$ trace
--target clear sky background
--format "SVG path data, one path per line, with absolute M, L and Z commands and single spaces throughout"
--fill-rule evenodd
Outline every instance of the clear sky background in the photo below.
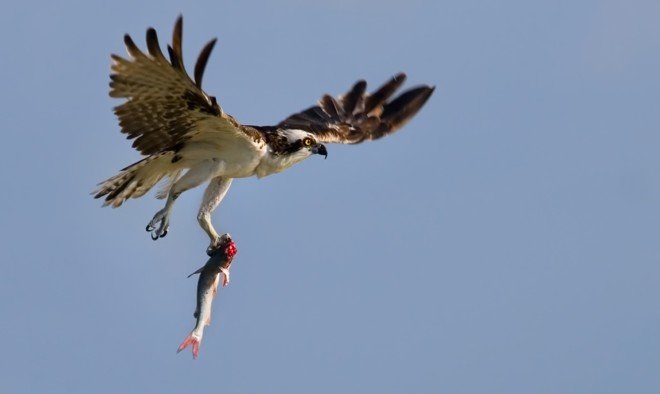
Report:
M 2 42 L 0 89 L 2 151 L 0 155 L 2 272 L 0 276 L 0 393 L 146 393 L 208 392 L 247 393 L 658 393 L 660 386 L 660 5 L 657 1 L 347 1 L 291 2 L 234 2 L 15 2 L 4 4 L 0 19 Z M 97 183 L 140 158 L 120 133 L 111 108 L 121 102 L 107 97 L 110 53 L 126 54 L 121 36 L 129 32 L 143 49 L 145 28 L 155 26 L 164 46 L 179 12 L 184 14 L 184 57 L 190 70 L 198 51 L 212 36 L 219 39 L 203 80 L 207 91 L 217 96 L 224 109 L 246 123 L 271 124 L 314 103 L 324 93 L 341 94 L 357 79 L 366 78 L 372 89 L 400 70 L 409 73 L 408 87 L 421 83 L 438 85 L 433 97 L 402 133 L 361 146 L 330 146 L 327 161 L 314 157 L 284 173 L 267 178 L 236 180 L 213 222 L 236 238 L 240 250 L 232 268 L 232 282 L 215 300 L 213 325 L 206 330 L 199 360 L 174 351 L 193 326 L 196 280 L 185 277 L 205 262 L 206 238 L 195 219 L 203 188 L 185 193 L 175 205 L 169 236 L 153 243 L 143 228 L 163 203 L 150 195 L 112 211 L 88 196 Z

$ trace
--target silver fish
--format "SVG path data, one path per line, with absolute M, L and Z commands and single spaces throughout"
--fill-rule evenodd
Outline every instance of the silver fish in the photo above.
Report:
M 236 244 L 234 243 L 229 234 L 225 234 L 220 237 L 219 245 L 204 266 L 188 276 L 189 277 L 196 274 L 200 274 L 197 287 L 197 302 L 194 316 L 197 320 L 195 327 L 179 346 L 177 354 L 192 344 L 193 358 L 197 359 L 199 352 L 199 347 L 202 339 L 205 326 L 210 325 L 211 319 L 211 311 L 213 298 L 216 294 L 220 279 L 220 274 L 223 274 L 223 287 L 229 283 L 229 269 L 233 259 L 237 252 Z

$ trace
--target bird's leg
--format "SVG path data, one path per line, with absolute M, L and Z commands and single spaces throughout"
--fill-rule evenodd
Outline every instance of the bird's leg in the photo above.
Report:
M 174 202 L 182 192 L 175 192 L 173 187 L 168 194 L 167 201 L 165 207 L 156 213 L 153 218 L 146 227 L 146 231 L 150 232 L 153 240 L 157 240 L 158 238 L 162 238 L 166 236 L 168 231 L 169 225 L 169 216 Z M 160 226 L 156 227 L 160 222 Z
M 173 184 L 168 194 L 167 201 L 164 208 L 157 212 L 146 227 L 146 231 L 150 232 L 153 240 L 165 237 L 167 235 L 169 226 L 169 217 L 174 203 L 180 194 L 203 183 L 209 179 L 214 170 L 214 162 L 210 161 L 207 163 L 201 164 L 189 170 L 178 180 Z
M 204 194 L 203 200 L 199 210 L 197 218 L 200 225 L 210 238 L 210 244 L 207 250 L 207 255 L 212 255 L 219 245 L 220 243 L 220 237 L 214 228 L 211 221 L 211 215 L 223 199 L 232 183 L 232 178 L 220 177 L 215 177 L 210 182 Z

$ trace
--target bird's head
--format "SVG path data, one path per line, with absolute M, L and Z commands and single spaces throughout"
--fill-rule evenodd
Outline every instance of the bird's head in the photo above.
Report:
M 313 154 L 319 154 L 327 158 L 327 150 L 325 146 L 318 142 L 315 135 L 306 131 L 297 129 L 283 129 L 278 132 L 283 137 L 284 143 L 282 149 L 283 153 L 296 157 L 297 161 L 301 160 L 310 156 Z
M 265 156 L 261 163 L 257 168 L 255 173 L 259 178 L 280 172 L 300 162 L 314 154 L 319 154 L 327 157 L 327 151 L 324 145 L 318 142 L 314 134 L 298 129 L 283 129 L 281 128 L 264 134 L 268 147 L 269 154 Z

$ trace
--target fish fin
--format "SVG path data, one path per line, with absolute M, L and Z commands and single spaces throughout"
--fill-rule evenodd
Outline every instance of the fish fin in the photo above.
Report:
M 230 276 L 229 269 L 225 268 L 222 268 L 220 269 L 223 275 L 223 287 L 225 287 L 229 284 L 230 278 Z
M 188 278 L 189 278 L 194 275 L 197 274 L 201 273 L 203 271 L 204 267 L 204 266 L 200 268 L 194 272 L 189 275 L 188 274 Z
M 211 316 L 210 314 L 205 324 L 205 326 L 210 326 L 211 324 Z
M 192 345 L 192 350 L 193 358 L 197 360 L 199 353 L 200 339 L 194 337 L 191 332 L 190 336 L 189 334 L 180 345 L 177 351 L 178 354 L 180 352 L 189 346 Z
M 219 273 L 215 278 L 213 285 L 212 286 L 213 296 L 214 298 L 217 294 L 219 283 Z

